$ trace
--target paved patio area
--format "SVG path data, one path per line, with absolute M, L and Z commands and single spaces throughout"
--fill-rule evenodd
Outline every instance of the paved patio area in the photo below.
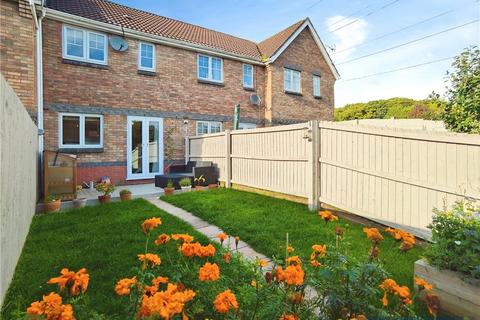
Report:
M 163 194 L 163 189 L 156 187 L 153 182 L 149 184 L 128 185 L 122 186 L 117 186 L 115 190 L 112 194 L 112 200 L 119 199 L 120 195 L 119 196 L 120 191 L 124 189 L 128 190 L 132 192 L 132 198 L 137 198 L 141 197 L 144 198 L 153 197 L 157 197 Z M 96 200 L 101 193 L 93 189 L 83 189 L 78 193 L 77 198 L 85 198 L 89 200 Z

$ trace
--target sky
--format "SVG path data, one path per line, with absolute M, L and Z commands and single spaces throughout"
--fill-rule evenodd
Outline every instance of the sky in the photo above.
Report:
M 349 103 L 362 102 L 393 97 L 408 97 L 416 99 L 426 98 L 431 91 L 444 94 L 446 83 L 445 72 L 450 69 L 453 58 L 409 69 L 366 78 L 367 75 L 403 68 L 455 56 L 468 46 L 480 44 L 480 21 L 393 49 L 389 48 L 480 19 L 480 0 L 297 0 L 184 0 L 180 1 L 168 0 L 114 0 L 115 2 L 258 42 L 272 35 L 305 17 L 309 17 L 329 52 L 341 76 L 335 86 L 335 106 L 340 107 Z M 389 49 L 382 53 L 375 53 L 385 49 Z

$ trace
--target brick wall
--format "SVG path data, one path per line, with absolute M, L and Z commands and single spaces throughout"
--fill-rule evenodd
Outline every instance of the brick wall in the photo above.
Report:
M 333 120 L 334 96 L 334 88 L 335 78 L 327 64 L 307 27 L 300 34 L 290 45 L 277 59 L 271 66 L 272 106 L 271 113 L 272 121 L 287 120 L 293 119 L 302 121 L 306 121 L 314 119 L 323 120 Z M 295 95 L 284 92 L 284 65 L 292 65 L 301 68 L 301 83 L 302 95 Z M 313 96 L 313 72 L 317 72 L 321 74 L 321 94 L 322 98 L 318 99 Z
M 22 0 L 18 1 L 0 0 L 0 71 L 4 76 L 30 114 L 35 113 L 35 51 L 34 22 L 31 16 L 30 10 L 26 2 Z

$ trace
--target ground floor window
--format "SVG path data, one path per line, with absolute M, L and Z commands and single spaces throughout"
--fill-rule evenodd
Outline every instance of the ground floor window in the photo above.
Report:
M 240 121 L 238 128 L 239 129 L 252 129 L 257 127 L 258 126 L 254 123 L 241 123 Z
M 197 121 L 197 124 L 196 135 L 201 135 L 205 134 L 221 132 L 222 130 L 222 124 L 221 122 L 209 121 Z
M 60 113 L 59 116 L 59 146 L 65 148 L 71 147 L 76 148 L 99 148 L 103 147 L 103 115 L 83 114 Z

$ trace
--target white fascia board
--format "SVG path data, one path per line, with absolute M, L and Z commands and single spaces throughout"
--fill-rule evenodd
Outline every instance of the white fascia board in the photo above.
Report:
M 111 34 L 124 35 L 128 37 L 143 41 L 161 44 L 173 47 L 181 48 L 187 50 L 235 60 L 252 64 L 265 66 L 265 64 L 259 60 L 256 60 L 249 57 L 230 53 L 220 50 L 194 44 L 189 42 L 177 40 L 147 33 L 102 22 L 70 14 L 60 11 L 48 8 L 46 8 L 46 17 L 55 20 L 77 26 L 100 31 Z
M 306 27 L 308 27 L 317 45 L 325 59 L 336 80 L 340 79 L 340 75 L 329 55 L 325 47 L 309 18 L 308 17 L 305 21 L 275 53 L 269 60 L 268 63 L 273 63 L 288 47 L 298 36 Z

